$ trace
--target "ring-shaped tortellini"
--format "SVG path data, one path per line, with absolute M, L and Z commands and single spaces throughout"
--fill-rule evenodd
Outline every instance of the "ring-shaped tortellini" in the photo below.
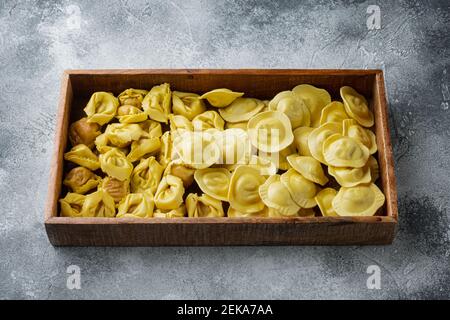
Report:
M 206 107 L 203 100 L 201 100 L 199 95 L 192 93 L 181 92 L 177 91 L 173 91 L 172 96 L 172 110 L 175 115 L 181 115 L 187 118 L 188 120 L 193 121 L 194 117 L 206 111 Z
M 138 123 L 147 120 L 148 116 L 144 111 L 137 107 L 130 105 L 122 105 L 117 109 L 117 113 L 116 117 L 119 121 L 121 123 Z
M 183 181 L 183 185 L 185 189 L 189 187 L 194 181 L 194 174 L 196 170 L 184 164 L 181 160 L 182 159 L 177 159 L 172 161 L 167 165 L 162 176 L 171 175 L 175 176 L 179 178 Z
M 284 91 L 279 93 L 270 101 L 268 106 L 270 111 L 278 111 L 282 112 L 287 115 L 290 120 L 293 129 L 303 126 L 310 126 L 310 112 L 307 106 L 303 100 L 299 98 L 295 94 L 290 91 Z
M 294 138 L 293 136 L 291 124 L 289 118 L 284 113 L 277 111 L 265 111 L 267 112 L 260 113 L 253 117 L 248 122 L 248 132 L 250 140 L 253 146 L 264 152 L 278 152 L 286 148 L 292 144 Z
M 121 200 L 118 206 L 117 218 L 129 218 L 127 217 L 136 218 L 149 218 L 153 217 L 154 205 L 154 201 L 152 193 L 148 191 L 144 192 L 138 193 L 131 193 Z
M 199 98 L 201 99 L 205 99 L 213 106 L 219 108 L 227 107 L 229 105 L 236 99 L 244 95 L 244 93 L 240 92 L 233 92 L 232 90 L 224 88 L 219 88 L 221 89 L 215 89 L 206 93 L 205 93 Z
M 193 128 L 197 131 L 201 131 L 209 129 L 213 129 L 224 130 L 224 127 L 225 123 L 221 116 L 216 111 L 210 110 L 202 113 L 196 116 L 192 121 Z
M 130 162 L 134 162 L 147 155 L 152 154 L 161 149 L 161 143 L 160 138 L 147 136 L 143 136 L 137 140 L 132 142 L 130 151 L 127 156 L 127 158 Z
M 354 119 L 360 124 L 365 127 L 369 127 L 373 126 L 374 122 L 374 118 L 373 113 L 369 110 L 367 101 L 365 97 L 360 94 L 354 89 L 348 86 L 340 87 L 340 94 L 344 104 L 345 109 L 348 115 Z
M 385 196 L 375 184 L 372 183 L 368 184 L 362 184 L 351 188 L 342 187 L 332 201 L 333 210 L 340 216 L 373 216 L 377 211 L 385 202 Z
M 261 211 L 265 206 L 259 194 L 259 187 L 265 182 L 265 178 L 260 174 L 259 170 L 251 166 L 242 165 L 237 167 L 234 171 L 231 177 L 228 195 L 228 199 L 230 206 L 240 212 L 248 214 L 249 213 L 253 213 Z
M 218 147 L 220 152 L 220 156 L 216 163 L 221 164 L 230 165 L 241 164 L 247 164 L 248 162 L 251 150 L 250 149 L 250 143 L 248 137 L 247 132 L 241 129 L 228 129 L 223 131 L 207 131 L 212 133 L 215 142 Z
M 98 136 L 95 140 L 95 144 L 96 148 L 99 153 L 105 153 L 115 148 L 119 149 L 120 151 L 126 155 L 129 151 L 126 147 L 121 148 L 116 146 L 110 142 L 106 134 L 102 132 L 102 134 Z
M 370 167 L 368 163 L 362 167 L 357 168 L 349 167 L 340 167 L 328 166 L 328 173 L 333 176 L 340 185 L 344 187 L 351 187 L 355 186 L 359 184 L 366 184 L 371 182 Z
M 370 156 L 367 164 L 369 166 L 370 170 L 371 178 L 371 182 L 374 183 L 379 177 L 379 166 L 377 161 L 374 156 Z
M 309 149 L 308 140 L 309 135 L 314 129 L 315 128 L 307 127 L 297 127 L 293 132 L 294 138 L 294 142 L 297 149 L 297 153 L 302 156 L 312 156 L 312 155 Z
M 320 125 L 331 122 L 340 123 L 346 119 L 350 118 L 346 112 L 343 103 L 339 101 L 332 101 L 332 102 L 325 106 L 322 110 L 320 120 Z
M 155 157 L 150 157 L 146 159 L 141 159 L 139 163 L 133 170 L 131 177 L 131 191 L 134 193 L 145 192 L 143 191 L 150 190 L 154 194 L 155 194 L 163 173 L 164 168 L 156 161 Z
M 329 166 L 342 167 L 362 167 L 366 164 L 369 157 L 369 151 L 366 146 L 365 146 L 357 140 L 349 137 L 343 136 L 340 134 L 335 134 L 328 137 L 323 144 L 323 153 L 325 161 Z
M 174 148 L 184 164 L 196 169 L 201 169 L 209 167 L 217 162 L 220 157 L 220 151 L 212 135 L 206 132 L 189 132 L 187 131 L 176 137 L 174 141 Z
M 216 199 L 224 201 L 228 201 L 228 194 L 231 176 L 231 173 L 227 169 L 223 168 L 207 168 L 201 169 L 195 171 L 194 177 L 200 189 L 206 194 Z
M 289 156 L 288 155 L 287 160 L 293 169 L 300 173 L 303 177 L 313 182 L 321 185 L 325 185 L 329 180 L 326 176 L 323 170 L 321 163 L 313 157 L 301 156 L 293 154 Z
M 81 213 L 82 207 L 84 203 L 86 196 L 84 195 L 68 192 L 65 197 L 59 200 L 61 208 L 61 214 L 59 214 L 63 217 L 84 217 Z
M 271 161 L 271 159 L 270 158 L 266 158 L 254 155 L 253 154 L 250 158 L 248 165 L 258 169 L 261 175 L 268 176 L 276 174 L 278 169 L 275 163 Z
M 293 169 L 289 169 L 289 170 L 281 175 L 280 180 L 283 185 L 289 190 L 290 195 L 294 201 L 299 207 L 306 208 L 312 208 L 317 204 L 314 198 L 320 190 L 318 186 L 304 177 Z
M 291 196 L 289 191 L 286 186 L 282 183 L 279 175 L 273 175 L 268 178 L 265 183 L 260 186 L 259 191 L 260 196 L 264 204 L 271 208 L 275 209 L 280 215 L 285 216 L 295 216 L 300 208 L 294 201 Z
M 252 98 L 238 98 L 233 101 L 230 105 L 224 108 L 220 108 L 219 111 L 220 114 L 225 121 L 233 123 L 245 122 L 261 111 L 265 105 L 261 100 Z
M 185 190 L 183 186 L 183 182 L 179 177 L 168 175 L 163 177 L 156 191 L 154 199 L 156 207 L 163 210 L 169 210 L 176 209 L 182 205 L 183 201 L 183 196 Z
M 100 182 L 101 178 L 93 173 L 89 169 L 82 167 L 76 167 L 69 171 L 64 180 L 63 184 L 71 189 L 75 193 L 80 194 L 84 194 L 96 187 Z
M 268 207 L 264 207 L 264 209 L 258 212 L 252 213 L 243 213 L 239 211 L 238 211 L 230 206 L 229 207 L 227 213 L 227 217 L 232 218 L 237 218 L 264 217 L 268 217 L 269 215 L 269 209 Z
M 248 122 L 246 121 L 244 122 L 239 122 L 235 123 L 227 122 L 225 124 L 225 129 L 241 129 L 247 131 L 247 126 Z
M 124 148 L 130 145 L 134 141 L 138 140 L 142 136 L 144 132 L 141 127 L 137 124 L 119 123 L 112 123 L 107 126 L 105 131 L 105 135 L 108 141 L 115 146 L 120 148 Z
M 119 105 L 119 101 L 113 94 L 106 92 L 95 92 L 91 97 L 88 103 L 84 109 L 87 116 L 87 123 L 96 123 L 100 125 L 103 125 L 111 121 L 116 114 L 117 109 Z
M 334 211 L 332 204 L 333 199 L 334 199 L 337 194 L 336 190 L 332 188 L 326 188 L 322 190 L 316 195 L 315 199 L 320 210 L 322 214 L 322 216 L 330 216 L 334 217 L 339 215 Z
M 171 106 L 171 92 L 169 83 L 165 83 L 160 85 L 154 86 L 145 97 L 142 102 L 142 106 L 144 110 L 148 115 L 150 119 L 160 122 L 167 123 L 170 112 Z
M 173 159 L 174 161 L 174 156 L 175 154 L 173 145 L 174 141 L 173 142 L 172 132 L 168 131 L 166 131 L 161 137 L 161 145 L 160 152 L 158 156 L 158 160 L 161 165 L 165 168 Z
M 106 177 L 102 179 L 101 187 L 100 185 L 99 188 L 101 188 L 105 191 L 110 195 L 112 196 L 115 202 L 116 203 L 120 202 L 129 192 L 129 189 L 130 181 L 128 180 L 121 181 L 117 179 L 110 177 L 106 176 Z
M 147 121 L 140 122 L 139 125 L 143 131 L 151 137 L 161 137 L 162 135 L 162 128 L 160 123 L 156 121 L 152 120 L 145 120 Z
M 142 102 L 144 98 L 148 93 L 148 91 L 146 90 L 137 89 L 129 88 L 131 89 L 126 89 L 126 90 L 119 94 L 118 99 L 120 103 L 120 105 L 124 106 L 125 105 L 133 106 L 137 108 L 141 108 Z
M 113 198 L 107 192 L 100 188 L 100 189 L 93 193 L 86 195 L 81 211 L 81 215 L 84 217 L 115 217 L 116 213 L 115 203 Z
M 181 115 L 176 115 L 170 114 L 169 117 L 170 129 L 171 131 L 184 130 L 193 131 L 193 125 L 191 121 L 187 118 Z
M 327 164 L 324 157 L 323 152 L 323 144 L 327 138 L 334 134 L 338 134 L 342 133 L 342 124 L 332 123 L 327 123 L 317 128 L 310 132 L 307 139 L 309 150 L 312 156 L 316 159 L 322 163 Z
M 186 207 L 185 205 L 181 205 L 179 208 L 170 210 L 167 211 L 167 210 L 156 209 L 153 214 L 153 217 L 156 218 L 181 218 L 186 216 L 187 212 Z
M 343 135 L 350 137 L 359 141 L 369 149 L 369 154 L 373 154 L 377 151 L 376 135 L 369 129 L 364 128 L 359 125 L 356 120 L 352 119 L 348 119 L 343 121 Z
M 188 214 L 188 217 L 200 217 L 198 218 L 205 217 L 224 217 L 224 213 L 223 209 L 222 202 L 206 194 L 199 196 L 195 193 L 190 193 L 186 198 L 186 206 Z
M 123 153 L 116 148 L 112 148 L 112 149 L 103 154 L 100 154 L 99 158 L 100 162 L 100 166 L 103 172 L 104 172 L 110 176 L 119 180 L 122 181 L 129 179 L 133 170 L 133 165 L 126 157 Z
M 85 117 L 77 121 L 76 121 L 70 125 L 69 134 L 69 139 L 73 147 L 74 146 L 79 144 L 83 144 L 91 148 L 94 146 L 94 142 L 96 138 L 101 134 L 100 127 L 97 123 L 91 123 L 87 122 L 87 118 Z
M 79 144 L 75 146 L 69 151 L 64 154 L 64 160 L 70 161 L 79 165 L 87 168 L 93 171 L 97 170 L 100 166 L 99 160 L 89 147 L 83 144 Z
M 324 89 L 318 88 L 314 86 L 306 84 L 302 84 L 293 88 L 292 91 L 295 95 L 304 101 L 308 107 L 310 111 L 310 116 L 311 120 L 310 122 L 312 127 L 319 127 L 320 123 L 320 119 L 323 108 L 331 102 L 331 97 L 329 93 Z

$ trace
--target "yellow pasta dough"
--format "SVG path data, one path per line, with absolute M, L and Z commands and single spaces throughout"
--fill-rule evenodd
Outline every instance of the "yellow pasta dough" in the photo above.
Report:
M 195 118 L 194 117 L 206 111 L 206 107 L 202 99 L 201 100 L 199 95 L 192 93 L 181 92 L 177 91 L 173 91 L 172 96 L 172 110 L 175 115 L 181 115 L 185 117 L 191 121 Z
M 96 123 L 89 123 L 85 117 L 71 124 L 69 130 L 69 138 L 72 145 L 73 146 L 80 144 L 83 144 L 91 148 L 94 146 L 94 142 L 97 136 L 101 135 L 100 126 Z
M 199 131 L 210 129 L 214 129 L 223 130 L 224 128 L 224 121 L 220 115 L 216 111 L 210 110 L 202 113 L 196 116 L 192 121 L 192 123 L 194 130 Z
M 268 217 L 269 215 L 269 209 L 268 207 L 264 207 L 264 209 L 260 211 L 253 213 L 243 213 L 238 211 L 230 206 L 228 209 L 227 213 L 227 217 L 234 218 L 241 218 L 260 217 Z
M 201 169 L 209 167 L 218 161 L 220 156 L 220 151 L 212 135 L 206 132 L 186 132 L 177 137 L 177 138 L 174 142 L 174 147 L 177 153 L 183 162 L 184 163 L 189 166 L 196 169 Z
M 100 177 L 96 175 L 88 169 L 81 167 L 77 167 L 68 172 L 64 180 L 63 184 L 70 188 L 74 193 L 84 194 L 93 189 L 97 187 L 101 179 Z
M 145 97 L 142 102 L 142 106 L 144 111 L 148 114 L 149 118 L 156 121 L 166 123 L 168 122 L 168 117 L 170 113 L 171 105 L 171 98 L 172 96 L 169 84 L 165 83 L 160 85 L 154 86 Z
M 177 209 L 183 202 L 183 197 L 184 191 L 183 182 L 179 177 L 168 175 L 164 176 L 159 184 L 154 198 L 156 207 L 163 210 L 168 210 Z
M 153 154 L 160 150 L 161 144 L 160 138 L 147 136 L 143 136 L 137 140 L 132 142 L 130 151 L 127 156 L 127 158 L 130 162 L 134 162 L 149 154 Z
M 179 208 L 170 210 L 167 211 L 167 210 L 156 209 L 153 214 L 153 217 L 158 218 L 178 218 L 185 217 L 187 214 L 187 210 L 185 205 L 181 205 Z
M 311 127 L 319 127 L 320 123 L 320 119 L 323 108 L 331 102 L 331 98 L 329 94 L 326 90 L 307 84 L 302 84 L 293 88 L 292 91 L 296 96 L 304 101 L 310 111 L 311 117 Z
M 250 140 L 253 146 L 264 152 L 278 152 L 292 144 L 294 138 L 293 136 L 291 124 L 289 118 L 284 113 L 277 111 L 267 111 L 258 114 L 250 119 L 248 123 L 248 132 Z
M 98 169 L 100 165 L 99 161 L 96 155 L 86 145 L 82 144 L 75 145 L 69 152 L 64 153 L 64 159 L 67 160 L 94 171 Z
M 219 113 L 224 120 L 228 122 L 233 123 L 245 122 L 258 113 L 265 107 L 264 103 L 260 100 L 252 98 L 238 98 L 233 101 L 230 105 L 224 108 L 220 108 Z
M 122 199 L 118 206 L 117 218 L 149 218 L 153 217 L 154 205 L 154 201 L 152 193 L 148 191 L 145 192 L 128 194 L 124 199 Z
M 369 127 L 373 126 L 374 122 L 374 118 L 373 113 L 369 110 L 367 101 L 364 96 L 360 94 L 352 88 L 348 86 L 340 87 L 340 94 L 344 104 L 345 109 L 348 115 L 354 119 L 360 124 L 365 127 Z
M 283 173 L 280 177 L 280 182 L 286 187 L 290 194 L 293 200 L 299 207 L 306 208 L 312 208 L 317 204 L 314 198 L 320 189 L 317 185 L 307 179 L 293 169 L 289 169 L 287 172 Z
M 100 162 L 100 166 L 102 170 L 110 176 L 119 180 L 122 181 L 129 179 L 133 170 L 133 165 L 126 157 L 122 152 L 115 148 L 112 149 L 103 154 L 100 154 L 99 158 Z
M 117 123 L 112 123 L 107 126 L 105 131 L 105 135 L 108 142 L 115 146 L 120 148 L 124 148 L 130 145 L 134 141 L 138 140 L 142 136 L 144 132 L 141 127 L 137 124 Z
M 342 125 L 335 123 L 326 123 L 310 132 L 308 136 L 308 146 L 312 156 L 316 159 L 322 163 L 327 164 L 324 157 L 323 152 L 323 144 L 327 138 L 334 134 L 342 134 Z
M 309 134 L 314 130 L 314 128 L 308 127 L 297 127 L 293 132 L 294 138 L 294 142 L 297 149 L 298 154 L 302 156 L 312 156 L 312 155 L 309 148 L 308 141 Z
M 195 193 L 190 193 L 186 198 L 186 206 L 189 217 L 201 218 L 202 217 L 224 217 L 224 213 L 222 203 L 220 200 L 215 199 L 211 197 L 206 194 L 199 196 Z
M 231 174 L 227 169 L 223 168 L 207 168 L 203 169 L 196 170 L 194 176 L 195 180 L 202 191 L 206 194 L 216 199 L 224 201 L 228 201 L 228 194 L 230 182 Z
M 160 152 L 158 156 L 158 160 L 161 165 L 165 168 L 174 158 L 174 154 L 173 141 L 172 135 L 170 131 L 166 131 L 161 137 L 161 143 Z
M 247 131 L 247 126 L 248 122 L 246 121 L 242 122 L 239 122 L 235 123 L 227 122 L 225 124 L 225 129 L 241 129 Z
M 294 216 L 298 212 L 300 208 L 292 198 L 288 189 L 285 184 L 282 183 L 279 175 L 272 175 L 260 186 L 259 190 L 259 194 L 263 202 L 267 207 L 275 209 L 280 215 L 285 216 Z
M 137 108 L 141 108 L 142 102 L 144 98 L 148 93 L 148 91 L 147 90 L 143 90 L 130 88 L 131 89 L 126 89 L 126 90 L 119 94 L 118 99 L 120 103 L 121 106 L 126 105 L 133 106 Z
M 259 193 L 259 187 L 265 182 L 265 178 L 261 175 L 258 170 L 250 166 L 243 165 L 237 167 L 234 171 L 231 177 L 228 195 L 228 200 L 231 207 L 242 213 L 254 213 L 263 210 L 264 206 L 264 202 L 261 199 Z
M 160 123 L 156 121 L 152 120 L 145 120 L 147 121 L 140 122 L 139 125 L 143 131 L 149 135 L 151 137 L 161 137 L 162 135 L 162 128 Z
M 115 202 L 116 203 L 120 202 L 129 192 L 129 189 L 130 181 L 128 180 L 121 181 L 117 179 L 110 177 L 106 176 L 106 177 L 102 179 L 101 187 L 100 185 L 99 188 L 101 188 L 105 191 L 110 195 L 112 196 Z
M 328 178 L 327 178 L 319 161 L 312 157 L 302 156 L 297 155 L 293 154 L 289 156 L 288 155 L 287 160 L 293 169 L 294 169 L 307 179 L 315 183 L 319 184 L 323 186 L 328 182 Z
M 84 217 L 115 217 L 116 213 L 115 203 L 113 198 L 107 192 L 102 189 L 100 189 L 95 192 L 86 195 L 81 211 L 81 215 Z
M 243 96 L 244 93 L 240 92 L 234 92 L 231 90 L 224 88 L 220 88 L 222 89 L 215 89 L 206 93 L 205 93 L 199 98 L 204 99 L 205 99 L 213 106 L 219 108 L 227 107 L 229 105 L 236 99 L 239 97 Z
M 278 111 L 282 112 L 287 115 L 290 120 L 292 128 L 294 129 L 301 126 L 310 126 L 310 112 L 307 106 L 303 100 L 299 98 L 295 94 L 290 91 L 284 91 L 279 93 L 270 101 L 268 106 L 270 111 Z
M 334 177 L 339 184 L 344 187 L 352 187 L 363 183 L 367 183 L 371 182 L 371 177 L 369 164 L 368 163 L 362 167 L 358 168 L 346 167 L 337 167 L 329 166 L 328 169 L 329 174 Z
M 331 122 L 340 123 L 346 119 L 349 119 L 349 117 L 345 110 L 343 103 L 339 101 L 334 101 L 326 105 L 322 110 L 320 120 L 320 125 Z
M 146 159 L 141 159 L 138 165 L 133 169 L 131 177 L 131 191 L 134 193 L 145 192 L 143 191 L 149 190 L 154 195 L 160 182 L 164 169 L 156 160 L 155 157 L 150 157 Z
M 347 119 L 343 121 L 343 135 L 350 137 L 359 141 L 368 148 L 370 154 L 374 154 L 377 150 L 376 136 L 371 130 L 361 127 L 356 120 L 352 119 Z
M 278 170 L 276 164 L 272 162 L 270 158 L 266 158 L 254 155 L 252 155 L 249 161 L 248 165 L 257 169 L 261 175 L 268 176 L 276 174 L 277 170 Z
M 248 162 L 250 154 L 250 144 L 247 132 L 241 129 L 228 129 L 223 131 L 218 131 L 212 132 L 213 138 L 215 142 L 219 149 L 220 155 L 217 161 L 218 164 L 232 165 L 239 164 L 245 164 Z
M 340 134 L 334 134 L 327 138 L 323 144 L 323 153 L 325 161 L 328 165 L 338 167 L 361 167 L 365 165 L 368 159 L 369 155 L 369 150 L 361 143 L 359 141 L 352 138 L 343 136 Z
M 171 114 L 169 115 L 170 129 L 171 131 L 182 130 L 194 131 L 193 130 L 193 125 L 191 121 L 187 118 L 185 116 L 179 115 L 175 115 Z
M 349 188 L 343 187 L 341 188 L 332 202 L 333 209 L 340 216 L 373 216 L 377 211 L 385 202 L 385 197 L 378 187 L 374 183 L 364 184 Z
M 181 160 L 182 159 L 178 159 L 170 162 L 167 166 L 164 171 L 164 176 L 168 175 L 172 175 L 182 179 L 184 188 L 188 188 L 194 181 L 194 174 L 196 170 L 196 169 L 191 168 L 184 164 Z
M 123 105 L 118 108 L 116 117 L 119 121 L 121 123 L 138 123 L 147 120 L 148 116 L 144 111 L 137 107 L 130 105 Z
M 64 198 L 59 200 L 61 208 L 61 216 L 64 217 L 82 217 L 81 210 L 85 200 L 86 196 L 84 195 L 69 192 Z
M 323 216 L 338 216 L 336 212 L 334 210 L 332 204 L 333 199 L 334 199 L 337 194 L 337 190 L 330 188 L 324 188 L 326 189 L 322 189 L 316 196 L 315 199 L 320 210 Z
M 87 116 L 87 123 L 96 123 L 100 125 L 103 125 L 111 121 L 116 114 L 117 109 L 119 105 L 119 100 L 110 93 L 106 92 L 95 92 L 91 97 L 88 103 L 84 109 Z

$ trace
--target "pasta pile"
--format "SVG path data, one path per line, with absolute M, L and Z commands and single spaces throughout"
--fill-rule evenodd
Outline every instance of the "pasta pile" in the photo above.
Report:
M 128 89 L 116 96 L 107 92 L 95 92 L 84 109 L 86 116 L 72 123 L 69 130 L 71 149 L 63 155 L 70 168 L 62 183 L 70 190 L 60 201 L 61 217 L 133 217 L 138 218 L 213 217 L 311 217 L 316 215 L 331 216 L 373 216 L 384 203 L 385 197 L 375 183 L 378 177 L 378 163 L 374 155 L 377 151 L 376 136 L 370 129 L 375 123 L 366 99 L 352 88 L 344 85 L 340 90 L 342 101 L 332 101 L 328 91 L 306 84 L 298 85 L 290 91 L 280 92 L 269 101 L 243 97 L 244 93 L 222 88 L 213 90 L 201 95 L 171 90 L 170 85 L 165 83 L 146 90 Z

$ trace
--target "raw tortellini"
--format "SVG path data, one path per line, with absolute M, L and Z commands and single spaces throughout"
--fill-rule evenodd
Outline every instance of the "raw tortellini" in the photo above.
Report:
M 87 105 L 84 110 L 87 115 L 87 123 L 96 123 L 100 125 L 103 125 L 109 122 L 116 114 L 117 109 L 119 105 L 119 100 L 110 93 L 106 92 L 95 92 L 91 97 Z
M 368 216 L 376 214 L 385 202 L 385 197 L 376 184 L 380 174 L 377 159 L 377 141 L 373 129 L 374 117 L 366 99 L 351 87 L 341 87 L 340 97 L 333 97 L 324 89 L 304 84 L 273 94 L 270 100 L 243 97 L 244 93 L 222 88 L 201 94 L 172 90 L 167 82 L 149 89 L 127 89 L 116 96 L 107 92 L 94 92 L 84 110 L 86 115 L 69 125 L 70 146 L 63 158 L 69 162 L 63 183 L 67 192 L 60 200 L 60 215 L 64 217 L 86 218 L 93 217 L 186 219 L 191 218 L 247 218 L 306 219 L 311 217 Z

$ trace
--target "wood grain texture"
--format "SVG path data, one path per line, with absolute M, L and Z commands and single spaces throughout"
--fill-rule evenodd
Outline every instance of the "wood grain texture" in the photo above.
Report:
M 323 245 L 388 244 L 394 240 L 398 218 L 396 185 L 388 123 L 387 104 L 385 94 L 383 74 L 381 70 L 274 70 L 242 69 L 238 70 L 202 69 L 198 70 L 170 69 L 168 70 L 68 70 L 63 74 L 55 140 L 55 146 L 50 175 L 48 199 L 45 215 L 45 225 L 50 242 L 54 245 L 77 246 L 152 246 L 175 245 L 298 245 L 302 244 Z M 242 219 L 222 218 L 131 219 L 97 218 L 70 218 L 58 217 L 58 201 L 60 197 L 63 171 L 63 154 L 67 145 L 69 118 L 78 119 L 87 98 L 95 91 L 110 91 L 117 94 L 128 88 L 149 88 L 167 81 L 174 90 L 202 93 L 212 89 L 222 87 L 245 92 L 247 96 L 269 99 L 279 92 L 292 89 L 296 84 L 307 83 L 327 89 L 334 99 L 339 98 L 339 88 L 344 85 L 352 86 L 368 98 L 370 106 L 374 111 L 380 169 L 380 186 L 386 196 L 386 204 L 375 217 L 324 217 L 279 219 L 249 218 Z

